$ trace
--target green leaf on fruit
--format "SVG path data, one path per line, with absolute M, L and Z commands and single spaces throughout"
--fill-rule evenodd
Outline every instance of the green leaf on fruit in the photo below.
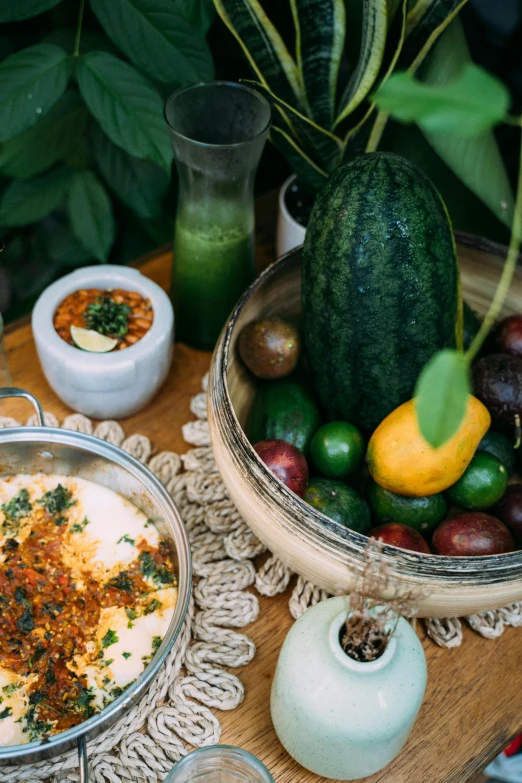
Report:
M 91 252 L 101 262 L 106 262 L 111 247 L 114 241 L 115 229 L 110 200 L 102 184 L 92 172 L 84 170 L 74 174 L 69 194 L 68 207 L 69 214 L 74 233 L 85 248 Z
M 33 125 L 55 104 L 65 91 L 71 72 L 71 60 L 65 51 L 59 47 L 51 44 L 42 43 L 24 49 L 6 58 L 0 65 L 0 141 L 7 141 Z
M 111 140 L 131 155 L 151 160 L 159 165 L 169 173 L 173 155 L 166 123 L 163 116 L 163 100 L 152 84 L 133 67 L 114 56 L 103 52 L 92 52 L 79 59 L 77 66 L 77 77 L 80 91 L 89 109 Z
M 435 354 L 422 370 L 415 389 L 415 406 L 420 432 L 427 442 L 434 448 L 439 448 L 456 434 L 464 418 L 471 389 L 468 363 L 463 352 L 444 350 Z
M 206 40 L 197 28 L 192 25 L 170 0 L 90 0 L 93 10 L 107 34 L 134 64 L 156 81 L 179 85 L 204 80 L 208 81 L 214 79 L 214 71 L 212 57 Z
M 468 138 L 478 136 L 495 126 L 505 118 L 510 102 L 509 92 L 502 83 L 483 69 L 473 64 L 467 64 L 457 78 L 445 84 L 437 86 L 421 83 L 405 72 L 393 74 L 376 94 L 374 99 L 380 109 L 391 114 L 394 118 L 403 122 L 415 122 L 424 130 L 428 132 L 453 133 L 457 136 Z

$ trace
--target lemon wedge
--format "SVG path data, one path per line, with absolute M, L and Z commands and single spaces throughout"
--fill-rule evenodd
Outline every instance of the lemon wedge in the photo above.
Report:
M 70 333 L 75 345 L 81 349 L 89 352 L 100 353 L 108 352 L 114 349 L 118 343 L 117 339 L 108 337 L 97 332 L 72 325 L 70 328 Z

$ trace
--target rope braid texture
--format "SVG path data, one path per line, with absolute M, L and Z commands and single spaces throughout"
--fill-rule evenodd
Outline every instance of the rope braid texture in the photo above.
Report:
M 192 551 L 195 580 L 193 594 L 181 633 L 164 666 L 142 699 L 119 721 L 89 743 L 90 776 L 95 783 L 161 783 L 173 764 L 192 749 L 220 742 L 221 725 L 211 709 L 232 710 L 244 700 L 244 687 L 238 677 L 225 669 L 242 667 L 254 659 L 255 646 L 247 636 L 234 630 L 243 628 L 259 616 L 258 597 L 245 590 L 253 584 L 261 595 L 274 596 L 287 590 L 294 573 L 276 557 L 270 555 L 256 571 L 251 561 L 267 550 L 246 524 L 233 504 L 221 479 L 212 454 L 206 409 L 207 376 L 204 377 L 201 392 L 192 399 L 190 409 L 197 419 L 182 426 L 183 438 L 193 448 L 183 455 L 165 451 L 154 455 L 151 442 L 146 436 L 134 434 L 126 438 L 121 426 L 115 421 L 103 421 L 96 425 L 81 414 L 70 415 L 61 423 L 63 428 L 93 435 L 122 448 L 146 464 L 164 484 L 178 506 L 185 523 Z M 1 783 L 78 783 L 76 750 L 67 754 L 33 764 L 1 768 Z M 489 639 L 500 637 L 506 626 L 522 626 L 522 601 L 503 608 L 464 618 L 473 630 Z M 423 619 L 429 637 L 439 646 L 451 648 L 462 644 L 462 619 Z M 329 597 L 327 592 L 298 576 L 289 601 L 290 614 L 296 619 L 308 608 Z M 12 417 L 0 417 L 0 428 L 21 425 Z M 61 426 L 53 414 L 45 413 L 46 426 Z M 36 425 L 35 416 L 26 425 Z

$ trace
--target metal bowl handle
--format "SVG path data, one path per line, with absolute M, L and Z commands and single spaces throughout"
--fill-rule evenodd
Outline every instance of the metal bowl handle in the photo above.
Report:
M 31 403 L 35 409 L 37 420 L 39 426 L 44 426 L 44 415 L 40 404 L 36 398 L 30 393 L 22 389 L 13 387 L 0 388 L 0 399 L 6 398 L 21 397 L 26 399 L 31 402 Z
M 87 750 L 86 735 L 82 734 L 78 739 L 79 774 L 80 783 L 88 783 L 88 763 Z

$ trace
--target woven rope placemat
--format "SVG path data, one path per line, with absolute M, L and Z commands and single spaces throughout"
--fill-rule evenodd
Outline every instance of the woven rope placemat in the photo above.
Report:
M 233 504 L 218 472 L 211 449 L 206 409 L 207 376 L 204 377 L 201 392 L 192 399 L 190 408 L 196 419 L 182 426 L 183 437 L 192 448 L 181 456 L 172 452 L 153 453 L 153 447 L 146 435 L 134 434 L 126 437 L 118 422 L 105 421 L 95 425 L 81 413 L 69 416 L 60 424 L 64 428 L 91 434 L 121 447 L 146 464 L 164 484 L 178 506 L 186 526 L 192 551 L 195 580 L 193 594 L 182 631 L 162 670 L 140 702 L 116 724 L 89 743 L 90 775 L 95 783 L 161 783 L 169 768 L 192 748 L 217 743 L 222 735 L 219 720 L 211 710 L 233 710 L 244 699 L 244 688 L 238 677 L 225 669 L 241 667 L 254 659 L 255 646 L 247 636 L 231 629 L 244 627 L 257 618 L 259 611 L 258 598 L 245 589 L 253 584 L 261 595 L 274 596 L 285 591 L 295 578 L 289 602 L 290 613 L 296 619 L 309 607 L 329 597 L 325 591 L 297 576 L 275 556 L 268 556 L 256 571 L 251 561 L 267 550 L 248 527 Z M 1 768 L 1 783 L 79 783 L 76 751 L 36 764 Z M 469 616 L 464 619 L 474 631 L 488 639 L 499 638 L 506 626 L 522 626 L 522 605 L 521 601 L 499 610 Z M 442 647 L 458 647 L 462 641 L 463 619 L 422 619 L 431 639 Z M 8 417 L 0 417 L 0 427 L 19 426 L 20 422 Z M 47 426 L 61 426 L 53 414 L 44 413 Z M 28 426 L 37 424 L 34 416 L 27 421 Z

